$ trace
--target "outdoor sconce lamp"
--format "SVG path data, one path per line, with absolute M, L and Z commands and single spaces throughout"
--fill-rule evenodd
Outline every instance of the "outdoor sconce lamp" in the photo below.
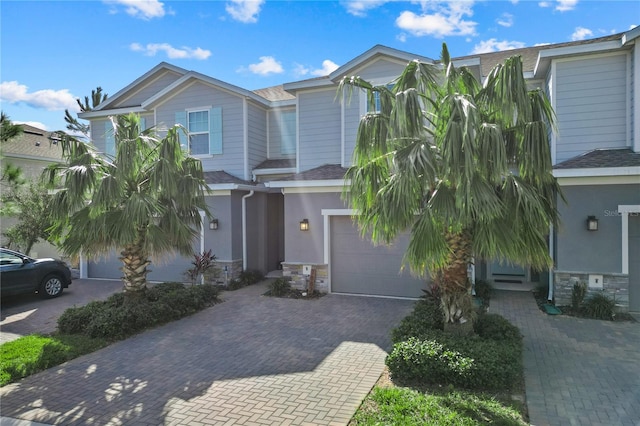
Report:
M 219 225 L 219 222 L 217 218 L 214 218 L 209 224 L 209 229 L 212 230 L 217 230 Z
M 309 222 L 306 218 L 301 221 L 300 222 L 300 230 L 303 231 L 308 231 L 309 229 Z
M 55 145 L 56 145 L 62 140 L 60 136 L 54 133 L 51 133 L 48 138 L 54 146 Z
M 598 219 L 594 216 L 588 216 L 587 221 L 587 230 L 592 231 L 597 231 L 598 229 Z

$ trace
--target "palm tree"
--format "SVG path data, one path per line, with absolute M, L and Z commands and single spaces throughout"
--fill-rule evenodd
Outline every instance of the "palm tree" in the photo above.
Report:
M 410 230 L 412 236 L 404 258 L 415 274 L 423 275 L 428 271 L 442 295 L 441 302 L 447 324 L 465 323 L 473 314 L 468 266 L 475 259 L 495 259 L 533 267 L 541 270 L 552 265 L 546 240 L 550 225 L 559 220 L 555 202 L 559 187 L 552 173 L 549 139 L 554 113 L 542 90 L 528 90 L 523 75 L 521 58 L 515 56 L 494 67 L 482 86 L 467 68 L 456 69 L 450 59 L 447 47 L 443 45 L 441 67 L 413 60 L 393 83 L 393 87 L 375 86 L 357 77 L 343 78 L 339 91 L 350 97 L 354 90 L 364 90 L 370 109 L 380 109 L 365 115 L 360 122 L 352 166 L 346 173 L 350 183 L 344 195 L 358 212 L 357 220 L 363 233 L 370 232 L 375 243 L 390 243 L 398 233 Z
M 98 87 L 91 92 L 91 103 L 90 105 L 88 96 L 84 96 L 84 104 L 78 97 L 76 100 L 81 112 L 91 111 L 107 99 L 108 95 L 106 93 L 102 93 L 102 87 Z M 65 109 L 65 116 L 64 118 L 67 123 L 66 129 L 75 133 L 83 134 L 83 135 L 88 137 L 90 128 L 88 124 L 79 123 L 78 119 L 72 116 L 68 109 Z
M 18 124 L 14 124 L 10 119 L 4 112 L 0 112 L 0 142 L 5 142 L 11 139 L 20 135 L 23 131 L 23 127 Z
M 105 255 L 115 248 L 120 250 L 125 291 L 134 294 L 146 288 L 147 267 L 152 257 L 171 252 L 192 254 L 192 242 L 201 223 L 200 210 L 210 215 L 205 200 L 206 185 L 200 161 L 188 156 L 181 148 L 178 131 L 184 131 L 179 125 L 170 129 L 162 140 L 155 136 L 152 129 L 141 131 L 139 115 L 131 114 L 113 118 L 117 154 L 114 158 L 102 157 L 88 144 L 69 136 L 64 137 L 62 143 L 66 164 L 55 165 L 46 171 L 48 181 L 52 183 L 57 175 L 61 178 L 61 186 L 53 200 L 53 231 L 60 240 L 62 250 L 69 255 L 77 255 L 81 252 L 89 256 Z

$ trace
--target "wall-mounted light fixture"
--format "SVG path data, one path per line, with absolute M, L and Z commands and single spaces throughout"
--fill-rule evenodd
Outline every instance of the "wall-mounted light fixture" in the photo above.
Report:
M 308 231 L 309 229 L 309 223 L 308 219 L 304 218 L 306 219 L 301 220 L 300 223 L 300 230 L 303 231 Z
M 209 229 L 212 230 L 217 230 L 219 225 L 219 222 L 217 218 L 215 218 L 211 220 L 209 224 Z
M 53 145 L 57 145 L 62 139 L 61 138 L 58 134 L 54 133 L 51 133 L 48 137 L 48 138 L 51 142 Z
M 594 216 L 588 216 L 587 221 L 586 219 L 587 230 L 592 231 L 597 231 L 598 229 L 598 219 Z

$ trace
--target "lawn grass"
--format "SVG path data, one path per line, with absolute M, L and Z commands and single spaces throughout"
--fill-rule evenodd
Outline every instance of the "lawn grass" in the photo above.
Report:
M 369 394 L 349 424 L 351 426 L 371 425 L 436 426 L 451 425 L 462 426 L 481 425 L 523 426 L 528 424 L 517 409 L 501 402 L 490 395 L 460 391 L 448 391 L 433 393 L 427 393 L 408 388 L 392 387 L 375 387 L 373 391 Z
M 108 345 L 111 341 L 101 338 L 93 338 L 83 335 L 57 335 L 45 336 L 36 334 L 21 337 L 13 341 L 0 345 L 0 387 L 38 372 L 57 365 L 85 354 L 93 352 Z

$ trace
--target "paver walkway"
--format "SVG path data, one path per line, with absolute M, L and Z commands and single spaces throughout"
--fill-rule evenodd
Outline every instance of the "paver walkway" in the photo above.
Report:
M 223 294 L 225 302 L 187 318 L 141 334 L 0 389 L 1 416 L 50 424 L 79 425 L 215 425 L 219 424 L 270 425 L 345 425 L 382 372 L 386 353 L 390 348 L 389 332 L 413 307 L 412 301 L 328 295 L 317 300 L 297 300 L 262 297 L 267 285 L 262 284 Z
M 498 291 L 491 299 L 490 312 L 501 314 L 519 327 L 524 336 L 524 362 L 527 404 L 531 423 L 536 426 L 592 425 L 613 426 L 640 426 L 640 323 L 613 322 L 548 315 L 539 310 L 531 293 Z

